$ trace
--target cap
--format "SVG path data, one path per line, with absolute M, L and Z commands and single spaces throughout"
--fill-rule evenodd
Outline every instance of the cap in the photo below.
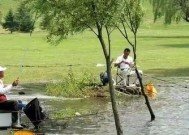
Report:
M 6 69 L 6 67 L 4 67 L 0 66 L 0 71 L 5 71 Z

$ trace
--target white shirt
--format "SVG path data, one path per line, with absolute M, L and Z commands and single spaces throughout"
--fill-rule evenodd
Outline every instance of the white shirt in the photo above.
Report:
M 134 64 L 133 59 L 131 56 L 128 56 L 127 59 L 125 59 L 123 58 L 123 55 L 119 56 L 116 61 L 116 63 L 119 63 L 123 61 L 124 61 L 123 63 L 120 64 L 120 69 L 127 69 L 130 68 L 130 65 Z M 129 64 L 124 63 L 124 62 L 128 62 Z M 129 65 L 129 64 L 131 64 Z
M 6 88 L 4 85 L 2 80 L 0 78 L 0 94 L 4 94 L 8 92 L 12 89 L 13 86 L 11 84 L 6 86 Z

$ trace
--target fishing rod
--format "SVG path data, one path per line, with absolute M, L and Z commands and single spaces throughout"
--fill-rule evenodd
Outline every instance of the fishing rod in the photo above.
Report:
M 18 77 L 21 76 L 23 73 L 23 69 L 24 65 L 23 65 L 25 58 L 26 60 L 26 55 L 29 49 L 28 50 L 28 45 L 25 49 L 24 51 L 23 49 L 24 53 L 21 60 L 20 61 L 19 69 L 20 75 L 18 76 L 16 80 L 16 81 L 20 81 L 19 80 L 20 77 Z M 34 30 L 34 26 L 37 19 L 39 17 L 38 12 L 36 12 L 32 26 L 32 29 L 31 29 L 29 34 L 30 36 L 29 40 L 30 38 L 30 43 L 32 43 L 31 38 L 32 35 Z M 25 94 L 25 92 L 21 91 L 17 93 L 21 95 Z

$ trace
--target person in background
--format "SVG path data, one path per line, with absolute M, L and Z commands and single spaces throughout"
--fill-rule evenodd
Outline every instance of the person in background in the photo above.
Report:
M 105 72 L 101 72 L 100 75 L 100 79 L 104 87 L 105 86 L 107 85 L 109 81 L 108 76 L 106 70 Z
M 16 111 L 21 110 L 24 106 L 25 105 L 20 102 L 13 100 L 7 100 L 7 98 L 5 94 L 11 91 L 12 90 L 13 90 L 12 88 L 18 85 L 19 81 L 17 78 L 15 81 L 14 80 L 12 84 L 5 85 L 3 84 L 3 80 L 2 80 L 4 77 L 4 72 L 6 69 L 6 67 L 4 67 L 0 66 L 0 110 L 9 111 Z M 13 125 L 17 122 L 18 116 L 17 112 L 12 112 L 12 117 L 13 115 L 12 119 Z
M 119 56 L 116 61 L 114 65 L 114 66 L 119 68 L 119 72 L 120 74 L 123 78 L 123 85 L 125 86 L 129 85 L 127 81 L 127 75 L 129 75 L 129 71 L 131 70 L 129 70 L 134 64 L 133 58 L 130 56 L 129 57 L 130 51 L 130 49 L 129 48 L 125 48 L 123 52 L 123 55 Z

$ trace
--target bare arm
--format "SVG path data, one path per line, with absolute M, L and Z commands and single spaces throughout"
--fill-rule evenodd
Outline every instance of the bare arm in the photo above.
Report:
M 2 86 L 4 85 L 0 85 L 0 94 L 4 94 L 8 92 L 12 89 L 13 86 L 12 85 L 8 85 L 5 87 Z
M 18 79 L 14 81 L 13 82 L 13 83 L 5 86 L 5 88 L 2 81 L 0 81 L 0 94 L 4 94 L 10 91 L 11 91 L 11 90 L 13 87 L 18 85 Z

